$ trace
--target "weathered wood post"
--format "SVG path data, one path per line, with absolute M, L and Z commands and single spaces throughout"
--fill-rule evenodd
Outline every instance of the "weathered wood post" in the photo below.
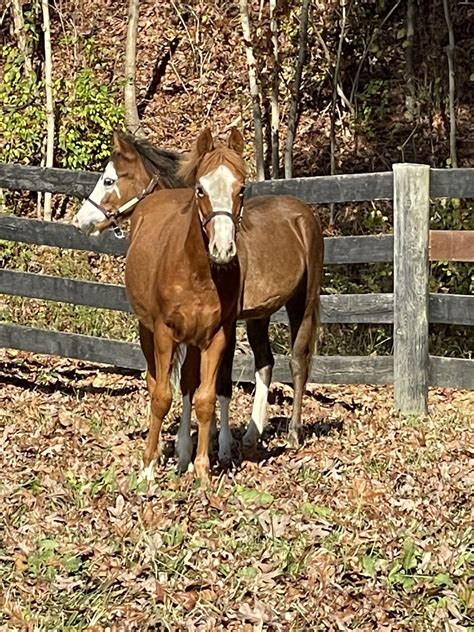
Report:
M 428 165 L 401 163 L 393 165 L 394 179 L 394 379 L 395 407 L 404 414 L 422 415 L 427 413 L 429 362 L 428 339 L 429 271 L 428 247 L 429 241 L 429 186 L 430 170 Z

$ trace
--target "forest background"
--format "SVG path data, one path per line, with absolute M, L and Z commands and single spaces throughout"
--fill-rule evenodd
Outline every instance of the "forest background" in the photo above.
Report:
M 210 126 L 222 138 L 233 124 L 243 130 L 247 143 L 246 153 L 253 177 L 281 177 L 288 172 L 288 128 L 292 150 L 291 174 L 295 177 L 390 170 L 393 162 L 420 162 L 442 168 L 474 166 L 473 86 L 474 2 L 443 0 L 357 0 L 238 2 L 216 1 L 171 2 L 90 0 L 79 3 L 68 0 L 23 2 L 12 0 L 0 10 L 2 57 L 0 69 L 0 161 L 33 165 L 47 164 L 47 130 L 53 139 L 53 166 L 100 172 L 110 152 L 112 131 L 131 127 L 130 108 L 125 108 L 127 30 L 137 12 L 135 101 L 139 122 L 134 131 L 161 146 L 186 151 L 204 126 Z M 124 314 L 99 315 L 92 309 L 5 296 L 1 304 L 1 319 L 99 335 L 132 339 L 136 337 L 134 319 Z M 82 253 L 55 253 L 52 249 L 5 243 L 0 256 L 1 266 L 121 283 L 122 264 L 109 257 Z M 392 203 L 379 201 L 331 207 L 317 206 L 327 234 L 372 234 L 392 231 Z M 391 353 L 391 326 L 331 325 L 325 329 L 322 353 Z M 392 267 L 387 264 L 328 267 L 325 279 L 325 293 L 391 292 L 393 286 Z M 432 291 L 468 294 L 474 290 L 473 265 L 437 261 L 431 264 Z M 431 205 L 431 228 L 474 229 L 473 201 L 440 199 Z M 474 334 L 460 327 L 432 325 L 430 353 L 472 357 Z M 44 215 L 44 203 L 36 194 L 3 192 L 4 211 L 26 216 Z M 77 199 L 53 195 L 51 219 L 65 222 L 77 208 Z M 260 109 L 263 144 L 263 164 L 255 160 L 256 104 Z M 274 350 L 284 353 L 287 343 L 283 327 L 274 325 Z M 255 56 L 253 95 L 249 86 L 249 53 Z M 251 39 L 241 29 L 246 13 Z M 49 86 L 53 104 L 47 107 L 45 95 Z

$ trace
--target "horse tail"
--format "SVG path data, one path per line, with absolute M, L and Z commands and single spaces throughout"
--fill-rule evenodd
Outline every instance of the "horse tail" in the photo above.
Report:
M 180 388 L 181 369 L 185 361 L 187 352 L 187 348 L 185 344 L 179 344 L 174 355 L 171 374 L 171 384 L 174 397 L 179 394 Z

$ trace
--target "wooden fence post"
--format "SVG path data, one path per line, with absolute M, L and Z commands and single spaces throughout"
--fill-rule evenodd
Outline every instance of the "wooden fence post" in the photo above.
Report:
M 430 170 L 428 165 L 401 163 L 393 165 L 394 179 L 394 381 L 395 407 L 404 414 L 422 415 L 427 413 L 427 406 L 429 371 L 428 326 L 429 286 L 429 263 L 428 254 L 429 232 L 429 190 Z

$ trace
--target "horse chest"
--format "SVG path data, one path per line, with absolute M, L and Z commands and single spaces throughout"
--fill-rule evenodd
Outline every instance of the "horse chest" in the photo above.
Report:
M 191 344 L 200 347 L 206 347 L 220 325 L 222 316 L 219 300 L 214 288 L 202 288 L 200 292 L 188 292 L 180 286 L 172 286 L 162 293 L 159 308 L 161 318 L 172 331 L 176 342 Z

